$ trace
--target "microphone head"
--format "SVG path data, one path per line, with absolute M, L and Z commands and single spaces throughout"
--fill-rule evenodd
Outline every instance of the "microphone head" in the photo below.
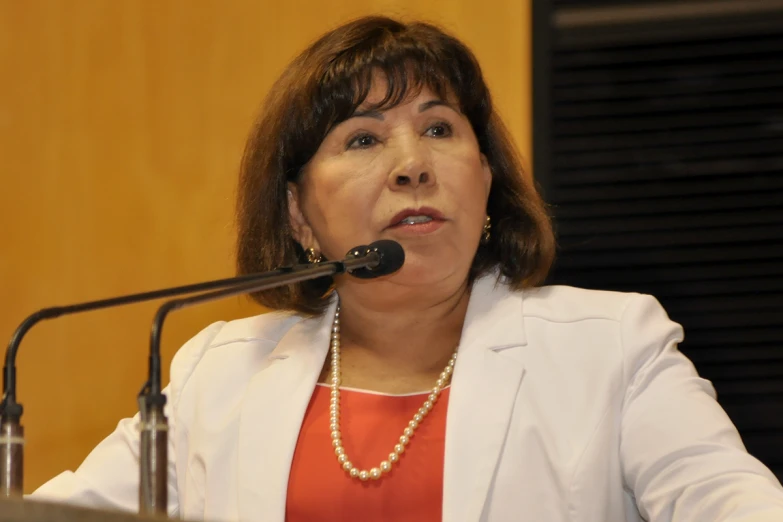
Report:
M 377 253 L 379 257 L 379 262 L 377 266 L 373 268 L 361 268 L 348 272 L 352 275 L 359 278 L 368 279 L 379 277 L 391 274 L 397 271 L 403 266 L 405 258 L 404 250 L 398 242 L 391 240 L 378 240 L 366 247 L 362 246 L 354 249 L 348 254 L 358 257 L 359 250 L 363 250 L 362 254 L 366 255 L 371 252 Z

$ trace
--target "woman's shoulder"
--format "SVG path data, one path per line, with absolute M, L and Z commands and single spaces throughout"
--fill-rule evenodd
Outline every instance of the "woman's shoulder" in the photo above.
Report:
M 221 321 L 209 325 L 189 340 L 177 351 L 172 362 L 170 377 L 172 392 L 176 394 L 177 390 L 181 390 L 194 374 L 203 369 L 216 376 L 223 373 L 237 375 L 244 368 L 255 367 L 257 362 L 262 361 L 271 353 L 285 334 L 296 324 L 303 320 L 303 316 L 290 312 L 276 311 L 230 321 Z
M 562 285 L 553 285 L 537 287 L 523 291 L 524 315 L 537 317 L 554 322 L 571 322 L 592 319 L 620 321 L 629 306 L 636 301 L 651 301 L 657 304 L 657 300 L 653 296 L 630 292 L 595 290 Z
M 525 317 L 561 324 L 563 328 L 573 332 L 575 339 L 588 330 L 593 336 L 602 331 L 605 336 L 597 335 L 607 342 L 613 338 L 623 350 L 627 374 L 631 374 L 648 361 L 658 356 L 661 352 L 671 349 L 684 339 L 682 326 L 671 320 L 663 307 L 656 298 L 648 294 L 591 290 L 566 286 L 545 286 L 524 292 L 524 303 L 523 308 Z

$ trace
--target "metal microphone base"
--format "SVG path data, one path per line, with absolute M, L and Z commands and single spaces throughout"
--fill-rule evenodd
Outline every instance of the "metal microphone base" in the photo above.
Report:
M 168 423 L 163 411 L 163 405 L 146 405 L 141 409 L 140 432 L 140 472 L 139 495 L 139 514 L 148 516 L 157 515 L 167 516 L 168 468 Z
M 23 497 L 23 462 L 24 430 L 18 419 L 3 419 L 0 425 L 0 497 Z

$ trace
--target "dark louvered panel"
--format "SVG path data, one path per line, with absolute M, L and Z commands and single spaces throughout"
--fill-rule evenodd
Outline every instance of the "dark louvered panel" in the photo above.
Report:
M 585 287 L 649 293 L 659 298 L 673 319 L 684 325 L 687 337 L 681 348 L 718 390 L 719 399 L 740 430 L 749 449 L 783 477 L 783 310 L 783 14 L 755 1 L 744 3 L 767 10 L 722 16 L 719 2 L 676 2 L 677 19 L 666 20 L 664 1 L 653 6 L 654 24 L 638 19 L 644 2 L 607 2 L 554 0 L 554 21 L 562 21 L 547 38 L 550 54 L 536 54 L 546 67 L 546 84 L 537 81 L 539 97 L 546 111 L 538 110 L 536 134 L 543 128 L 547 139 L 536 139 L 537 171 L 555 215 L 560 251 L 552 282 Z M 614 4 L 633 23 L 611 22 L 611 27 L 599 25 Z M 694 16 L 692 6 L 706 6 L 704 17 Z

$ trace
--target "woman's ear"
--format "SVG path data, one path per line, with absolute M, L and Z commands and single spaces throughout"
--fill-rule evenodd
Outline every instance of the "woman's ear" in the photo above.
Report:
M 289 219 L 295 240 L 306 250 L 311 248 L 320 253 L 320 247 L 307 220 L 302 211 L 301 199 L 301 194 L 298 187 L 295 183 L 289 182 L 287 188 L 287 196 L 289 212 Z

